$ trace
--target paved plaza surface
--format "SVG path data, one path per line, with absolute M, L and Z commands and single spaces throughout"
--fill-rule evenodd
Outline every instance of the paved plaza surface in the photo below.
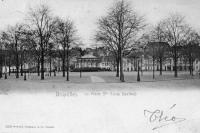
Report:
M 190 90 L 191 88 L 196 89 L 200 88 L 200 80 L 199 75 L 195 74 L 194 76 L 190 76 L 187 72 L 183 72 L 179 73 L 178 77 L 175 79 L 172 72 L 163 72 L 162 76 L 159 75 L 159 71 L 155 73 L 155 80 L 152 76 L 152 72 L 144 72 L 140 77 L 141 81 L 137 83 L 137 72 L 124 72 L 125 78 L 125 82 L 121 82 L 118 77 L 115 76 L 116 72 L 83 72 L 81 78 L 79 73 L 75 72 L 71 72 L 69 77 L 70 81 L 66 81 L 66 77 L 62 77 L 62 72 L 56 74 L 56 76 L 45 76 L 45 80 L 40 80 L 40 76 L 35 73 L 26 75 L 26 81 L 24 81 L 24 77 L 22 76 L 18 79 L 15 78 L 15 75 L 11 74 L 7 79 L 2 78 L 0 81 L 1 86 L 0 87 L 1 91 L 5 90 L 11 92 L 22 92 L 22 93 L 31 91 L 36 92 L 44 92 L 55 91 L 58 89 L 71 90 L 75 91 L 90 90 L 122 90 L 126 89 L 135 90 L 145 90 L 158 89 L 163 90 L 167 89 L 176 90 Z
M 79 73 L 70 73 L 70 80 L 69 82 L 59 74 L 55 77 L 45 77 L 45 81 L 41 81 L 39 77 L 35 75 L 29 76 L 25 82 L 21 76 L 19 79 L 15 79 L 14 75 L 10 76 L 7 80 L 3 79 L 0 80 L 0 133 L 8 132 L 19 133 L 88 133 L 157 133 L 199 133 L 200 129 L 199 125 L 200 121 L 200 80 L 197 74 L 193 77 L 188 76 L 188 73 L 179 73 L 179 77 L 175 79 L 173 77 L 173 73 L 163 73 L 163 76 L 159 76 L 158 71 L 156 74 L 156 79 L 153 80 L 151 73 L 144 73 L 141 77 L 141 82 L 136 82 L 136 72 L 125 73 L 126 78 L 126 83 L 121 83 L 115 76 L 115 72 L 100 72 L 98 73 L 82 73 L 82 78 L 79 77 Z M 145 114 L 144 110 L 151 111 L 149 112 L 158 110 L 163 111 L 163 117 L 167 117 L 171 118 L 174 116 L 183 120 L 181 121 L 161 121 L 149 122 L 150 114 Z
M 50 73 L 45 73 L 45 80 L 41 81 L 39 76 L 35 73 L 32 73 L 26 74 L 26 77 L 27 81 L 32 82 L 59 82 L 74 83 L 121 83 L 118 76 L 117 78 L 116 76 L 116 72 L 112 72 L 108 71 L 109 72 L 82 72 L 81 77 L 79 72 L 70 72 L 69 75 L 69 80 L 70 81 L 66 81 L 66 79 L 67 78 L 62 76 L 62 72 L 57 72 L 55 77 L 53 72 L 51 75 L 50 77 L 49 74 Z M 200 77 L 197 73 L 194 72 L 194 76 L 190 76 L 189 73 L 190 72 L 179 72 L 177 78 L 174 77 L 174 72 L 170 71 L 163 71 L 162 75 L 159 74 L 159 71 L 155 71 L 155 77 L 153 80 L 153 72 L 151 71 L 144 71 L 141 73 L 140 71 L 140 78 L 141 82 L 149 82 L 164 81 L 175 80 L 194 79 L 199 79 Z M 124 72 L 125 80 L 126 83 L 133 83 L 137 82 L 137 72 L 135 71 L 133 72 Z M 24 80 L 24 76 L 20 76 L 19 79 L 16 79 L 14 74 L 10 74 L 12 75 L 7 78 L 11 81 L 17 81 Z M 0 81 L 4 79 L 3 77 Z
M 122 90 L 126 89 L 135 90 L 146 90 L 157 89 L 164 90 L 168 89 L 175 90 L 190 90 L 191 88 L 196 89 L 200 89 L 200 80 L 198 76 L 197 75 L 193 76 L 189 76 L 188 74 L 179 74 L 179 78 L 174 78 L 173 75 L 169 74 L 169 73 L 162 76 L 157 75 L 155 79 L 152 78 L 152 75 L 145 75 L 144 73 L 142 77 L 141 75 L 141 81 L 137 83 L 137 78 L 136 74 L 132 73 L 125 73 L 125 78 L 126 82 L 120 82 L 118 78 L 114 76 L 115 73 L 108 72 L 106 73 L 83 73 L 81 79 L 78 74 L 79 73 L 70 73 L 70 81 L 66 81 L 66 77 L 63 77 L 60 75 L 49 77 L 45 77 L 45 80 L 41 80 L 39 79 L 41 78 L 36 75 L 27 76 L 27 80 L 25 81 L 24 82 L 24 77 L 22 76 L 18 79 L 15 78 L 14 75 L 10 76 L 7 80 L 3 79 L 0 80 L 0 90 L 6 90 L 12 92 L 12 91 L 19 92 L 27 92 L 31 91 L 36 92 L 45 92 L 54 91 L 58 89 L 73 90 L 73 91 L 92 90 L 90 89 L 99 90 Z M 151 73 L 146 73 L 149 74 Z

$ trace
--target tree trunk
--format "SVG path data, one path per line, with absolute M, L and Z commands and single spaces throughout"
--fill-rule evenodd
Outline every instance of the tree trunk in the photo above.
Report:
M 140 69 L 139 64 L 139 60 L 138 58 L 137 65 L 137 69 L 138 67 L 137 72 L 137 80 L 139 83 L 140 79 Z
M 67 79 L 65 80 L 69 81 L 69 43 L 67 46 Z
M 191 55 L 189 58 L 189 67 L 190 75 L 193 76 L 193 61 Z
M 18 53 L 16 51 L 16 78 L 19 78 L 19 62 Z
M 153 55 L 153 79 L 155 79 L 155 66 L 154 68 L 155 64 L 155 57 Z
M 119 53 L 120 58 L 119 56 L 120 62 L 120 78 L 121 82 L 125 82 L 124 78 L 123 69 L 123 63 L 122 52 L 120 48 L 120 55 Z
M 44 49 L 42 45 L 41 52 L 41 80 L 44 80 Z
M 190 76 L 192 74 L 191 69 L 191 58 L 189 58 L 189 68 Z
M 0 64 L 0 78 L 2 78 L 2 64 Z
M 66 51 L 64 47 L 63 52 L 63 54 L 62 63 L 63 61 L 62 65 L 63 77 L 65 77 L 65 53 Z
M 18 42 L 19 41 L 15 40 L 15 45 L 16 59 L 16 78 L 19 78 L 19 63 L 18 50 L 17 48 L 18 44 L 17 46 Z
M 119 57 L 117 55 L 116 59 L 117 67 L 116 73 L 116 77 L 119 77 Z
M 177 58 L 175 56 L 174 61 L 174 77 L 178 77 L 177 72 Z
M 187 71 L 187 60 L 185 60 L 185 66 L 184 70 Z
M 40 75 L 40 59 L 38 57 L 37 62 L 37 71 L 39 77 Z
M 23 75 L 23 66 L 24 65 L 20 64 L 20 73 L 22 77 Z
M 11 55 L 9 55 L 9 75 L 10 77 L 11 69 Z
M 50 57 L 50 77 L 51 75 L 51 70 L 52 72 L 51 68 L 52 70 L 51 65 L 51 54 Z
M 160 75 L 162 75 L 162 57 L 161 56 L 159 61 L 160 63 Z
M 193 71 L 193 60 L 192 58 L 191 67 L 191 75 L 194 76 Z
M 142 64 L 143 60 L 142 62 L 142 56 L 141 59 L 141 69 L 140 67 L 141 71 L 141 76 L 143 76 L 143 73 L 142 66 L 143 68 Z
M 177 47 L 176 49 L 177 46 L 175 44 L 174 51 L 174 77 L 178 77 L 177 68 Z
M 21 70 L 20 71 L 22 77 L 23 75 L 23 55 L 21 53 L 21 59 L 20 68 Z
M 9 63 L 9 77 L 11 72 L 11 67 Z

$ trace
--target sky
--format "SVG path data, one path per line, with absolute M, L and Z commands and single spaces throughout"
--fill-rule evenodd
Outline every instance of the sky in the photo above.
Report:
M 87 46 L 93 45 L 97 42 L 94 41 L 94 35 L 97 28 L 97 21 L 101 16 L 105 16 L 107 11 L 109 7 L 111 7 L 115 0 L 0 0 L 0 30 L 4 30 L 9 25 L 13 25 L 17 23 L 23 22 L 28 11 L 30 7 L 34 7 L 40 4 L 47 4 L 50 8 L 52 12 L 55 16 L 59 16 L 63 18 L 69 18 L 73 20 L 78 31 L 78 34 L 82 42 Z M 154 25 L 164 18 L 165 18 L 171 13 L 179 13 L 185 17 L 186 21 L 194 27 L 198 31 L 200 31 L 200 0 L 127 0 L 131 2 L 132 8 L 136 10 L 139 15 L 144 15 L 146 22 L 151 25 Z

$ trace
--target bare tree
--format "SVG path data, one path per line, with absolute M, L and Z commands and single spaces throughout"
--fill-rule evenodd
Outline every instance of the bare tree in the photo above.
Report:
M 55 51 L 54 50 L 54 43 L 50 43 L 48 46 L 47 55 L 48 53 L 47 57 L 48 55 L 49 64 L 50 68 L 49 66 L 49 73 L 50 75 L 48 76 L 51 76 L 52 68 L 52 58 Z
M 96 37 L 98 41 L 102 41 L 105 45 L 106 46 L 113 50 L 116 56 L 117 64 L 119 66 L 120 70 L 120 79 L 123 83 L 125 80 L 124 81 L 123 66 L 123 52 L 128 49 L 130 49 L 133 45 L 134 40 L 136 35 L 140 29 L 144 26 L 143 23 L 143 17 L 139 16 L 136 12 L 132 10 L 129 3 L 123 0 L 115 3 L 110 9 L 107 15 L 107 16 L 100 18 L 98 22 L 98 31 Z
M 69 49 L 73 46 L 72 45 L 77 38 L 76 37 L 76 29 L 75 29 L 73 21 L 72 21 L 69 19 L 63 20 L 59 18 L 56 19 L 56 24 L 55 26 L 56 28 L 54 32 L 54 37 L 58 45 L 59 46 L 57 47 L 62 49 L 59 51 L 63 51 L 61 53 L 62 63 L 63 61 L 62 65 L 63 77 L 65 77 L 65 62 L 67 59 L 67 68 L 66 66 L 67 70 L 66 70 L 67 72 L 67 76 L 66 80 L 69 81 L 69 59 L 70 61 L 69 55 L 70 57 L 69 53 Z
M 29 26 L 25 24 L 21 24 L 21 29 L 15 32 L 19 33 L 18 34 L 19 38 L 19 57 L 20 61 L 19 65 L 20 63 L 20 68 L 21 70 L 20 71 L 22 77 L 24 72 L 23 70 L 24 64 L 25 63 L 27 59 L 26 54 L 27 56 L 27 49 L 28 49 L 30 44 L 29 43 L 29 36 L 32 35 L 28 32 L 30 32 L 29 27 Z
M 20 32 L 21 36 L 20 40 L 21 44 L 20 47 L 21 63 L 21 76 L 24 72 L 25 74 L 27 70 L 23 71 L 23 67 L 25 66 L 22 66 L 26 63 L 27 64 L 33 63 L 35 57 L 36 59 L 37 57 L 36 53 L 35 55 L 35 50 L 34 52 L 36 45 L 37 47 L 35 39 L 34 31 L 31 30 L 29 26 L 30 25 L 24 25 L 24 29 Z
M 103 33 L 99 33 L 102 31 L 99 31 L 96 36 L 96 40 L 99 41 L 104 42 L 102 43 L 106 46 L 110 53 L 112 53 L 115 58 L 117 68 L 116 71 L 116 77 L 119 77 L 119 56 L 118 52 L 119 52 L 118 48 L 116 44 L 117 42 L 113 40 L 114 38 L 111 39 L 111 38 L 102 32 Z M 103 25 L 103 22 L 102 23 Z
M 37 66 L 36 70 L 37 68 L 36 72 L 37 70 L 37 75 L 40 76 L 40 58 L 41 60 L 40 56 L 41 58 L 40 46 L 38 45 L 39 43 L 39 38 L 37 36 L 36 31 L 30 29 L 28 32 L 30 33 L 26 36 L 26 43 L 28 43 L 27 48 L 29 52 L 28 62 L 32 64 L 33 62 L 37 62 Z M 33 69 L 35 68 L 30 68 Z
M 170 16 L 163 21 L 164 25 L 164 30 L 167 40 L 169 43 L 171 47 L 171 51 L 174 63 L 174 76 L 176 77 L 178 76 L 177 69 L 177 64 L 179 56 L 179 50 L 182 43 L 185 38 L 185 37 L 189 31 L 188 25 L 185 22 L 184 17 L 178 14 L 171 14 Z
M 21 43 L 22 45 L 20 38 L 21 40 L 21 31 L 23 31 L 23 24 L 15 24 L 17 25 L 8 27 L 8 31 L 6 33 L 5 31 L 3 35 L 4 41 L 5 41 L 11 46 L 9 46 L 12 50 L 15 56 L 15 60 L 16 72 L 16 78 L 19 78 L 19 72 L 20 60 L 19 62 L 20 56 L 20 51 Z
M 170 48 L 167 42 L 164 30 L 164 24 L 161 22 L 159 22 L 152 31 L 150 37 L 151 35 L 151 41 L 153 41 L 155 46 L 155 51 L 154 51 L 156 56 L 155 57 L 159 63 L 159 67 L 160 75 L 162 75 L 162 71 L 163 65 L 162 67 L 163 62 L 167 59 L 168 55 L 169 49 Z
M 195 60 L 196 59 L 199 57 L 199 37 L 198 33 L 194 30 L 190 29 L 192 30 L 188 33 L 186 38 L 185 39 L 184 44 L 182 48 L 183 57 L 187 59 L 189 62 L 189 67 L 190 75 L 194 76 L 193 75 L 193 63 Z
M 0 36 L 0 51 L 1 49 L 0 54 L 0 78 L 2 78 L 3 74 L 3 64 L 5 67 L 5 60 L 6 56 L 5 51 L 7 51 L 7 47 L 9 43 L 10 42 L 7 42 L 9 37 L 7 33 L 3 31 L 1 31 Z
M 40 52 L 41 66 L 41 80 L 44 80 L 44 59 L 46 50 L 49 44 L 50 39 L 52 34 L 52 30 L 54 27 L 54 25 L 53 20 L 51 16 L 49 7 L 45 5 L 42 5 L 34 9 L 30 9 L 29 14 L 29 19 L 33 28 L 36 32 L 36 35 L 39 39 L 39 49 L 41 53 Z
M 29 50 L 31 54 L 30 56 L 32 56 L 31 58 L 33 62 L 37 62 L 37 75 L 40 76 L 40 68 L 41 56 L 40 45 L 38 45 L 40 41 L 39 42 L 39 38 L 38 38 L 35 30 L 32 30 L 30 31 L 32 35 L 30 36 L 29 37 L 29 42 L 30 40 L 29 46 Z

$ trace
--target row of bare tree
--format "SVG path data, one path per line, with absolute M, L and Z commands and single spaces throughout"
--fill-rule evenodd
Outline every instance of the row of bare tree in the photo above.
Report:
M 95 36 L 96 41 L 106 48 L 115 59 L 117 68 L 116 75 L 123 82 L 125 81 L 123 71 L 123 57 L 140 59 L 143 56 L 153 58 L 153 63 L 157 60 L 160 65 L 160 74 L 162 74 L 162 63 L 168 58 L 173 58 L 174 64 L 174 76 L 178 77 L 177 68 L 178 60 L 183 57 L 189 61 L 190 65 L 190 73 L 192 74 L 193 63 L 196 58 L 199 58 L 199 34 L 189 25 L 185 22 L 185 18 L 178 14 L 172 14 L 168 17 L 160 21 L 157 25 L 150 28 L 146 23 L 144 17 L 140 15 L 131 7 L 131 3 L 122 0 L 114 3 L 114 4 L 108 11 L 106 16 L 101 17 L 98 21 L 98 29 Z M 59 50 L 59 56 L 62 60 L 63 77 L 65 77 L 65 71 L 67 71 L 67 82 L 69 79 L 69 71 L 70 49 L 74 46 L 78 45 L 77 29 L 76 31 L 73 21 L 69 19 L 62 19 L 53 15 L 47 5 L 41 5 L 41 6 L 29 9 L 24 23 L 17 24 L 14 26 L 9 26 L 7 30 L 1 32 L 1 49 L 5 49 L 4 57 L 9 58 L 8 64 L 10 69 L 11 64 L 16 66 L 16 78 L 19 78 L 19 70 L 21 67 L 21 75 L 23 75 L 23 64 L 29 62 L 37 62 L 38 75 L 40 75 L 40 69 L 41 71 L 41 79 L 44 80 L 44 62 L 48 57 L 51 67 L 52 59 L 56 54 L 52 51 Z
M 190 73 L 192 74 L 193 69 L 192 65 L 195 59 L 199 57 L 200 50 L 199 49 L 200 36 L 196 31 L 185 22 L 185 18 L 177 13 L 171 14 L 166 18 L 161 21 L 155 26 L 147 30 L 145 28 L 149 27 L 144 21 L 144 17 L 139 15 L 136 11 L 132 9 L 129 2 L 123 0 L 115 3 L 108 11 L 107 15 L 99 19 L 98 24 L 98 30 L 96 36 L 96 40 L 102 45 L 108 48 L 112 54 L 116 57 L 117 67 L 117 72 L 116 76 L 119 77 L 120 75 L 120 80 L 124 83 L 123 64 L 122 57 L 132 57 L 143 58 L 140 56 L 147 54 L 153 58 L 153 64 L 157 59 L 160 63 L 160 74 L 162 74 L 162 65 L 166 58 L 172 58 L 174 62 L 174 76 L 178 77 L 177 68 L 178 59 L 184 56 L 185 59 L 188 59 L 191 65 L 190 68 Z
M 158 23 L 149 34 L 149 41 L 154 42 L 160 42 L 157 47 L 155 45 L 151 47 L 157 51 L 153 53 L 158 53 L 156 58 L 158 58 L 160 63 L 160 64 L 168 58 L 165 57 L 170 57 L 173 59 L 174 63 L 174 76 L 176 77 L 178 76 L 177 69 L 178 60 L 183 59 L 187 61 L 188 59 L 190 66 L 190 74 L 193 75 L 193 64 L 194 60 L 199 58 L 199 49 L 200 37 L 197 31 L 196 31 L 189 25 L 185 22 L 185 18 L 182 16 L 178 14 L 171 14 L 170 16 L 163 20 Z M 162 43 L 161 42 L 165 42 L 168 43 L 168 47 Z M 162 66 L 159 67 L 162 68 Z
M 9 26 L 7 30 L 1 32 L 1 44 L 4 51 L 7 51 L 7 55 L 12 55 L 15 60 L 9 60 L 9 67 L 14 64 L 16 67 L 16 78 L 19 78 L 19 68 L 23 69 L 23 64 L 29 62 L 34 61 L 32 62 L 37 62 L 38 70 L 38 75 L 40 75 L 40 69 L 41 71 L 41 80 L 45 79 L 44 78 L 44 62 L 47 57 L 50 61 L 50 67 L 51 63 L 52 56 L 54 56 L 53 51 L 57 50 L 59 53 L 63 63 L 62 62 L 63 73 L 63 77 L 65 77 L 65 71 L 67 71 L 67 82 L 69 79 L 69 49 L 73 45 L 77 45 L 77 32 L 74 25 L 73 21 L 69 19 L 62 19 L 58 17 L 54 17 L 51 13 L 49 7 L 45 5 L 40 6 L 35 8 L 30 8 L 24 23 L 17 24 L 14 26 Z M 21 75 L 23 75 L 23 70 L 21 70 Z M 67 67 L 64 65 L 67 64 Z M 67 70 L 64 69 L 67 68 Z

